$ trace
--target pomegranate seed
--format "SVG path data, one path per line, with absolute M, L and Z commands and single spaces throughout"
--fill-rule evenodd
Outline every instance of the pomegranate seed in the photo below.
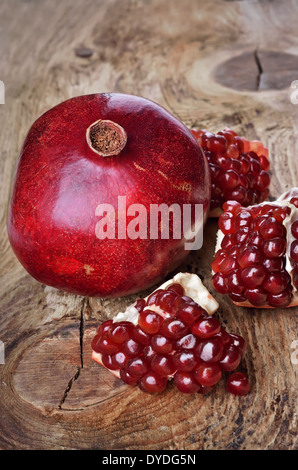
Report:
M 278 294 L 269 294 L 268 297 L 268 304 L 274 307 L 280 307 L 280 308 L 289 306 L 290 305 L 292 298 L 292 289 L 290 288 L 285 289 L 285 290 Z
M 227 234 L 222 241 L 221 246 L 223 250 L 228 250 L 234 246 L 235 244 L 235 235 L 233 234 Z
M 170 318 L 165 319 L 159 332 L 168 338 L 172 339 L 176 339 L 180 338 L 185 335 L 188 329 L 187 325 L 184 323 L 179 319 L 174 317 L 174 318 L 170 317 Z
M 159 306 L 162 310 L 168 313 L 172 312 L 172 306 L 176 299 L 177 299 L 177 295 L 174 291 L 170 290 L 167 290 L 157 296 L 155 303 L 155 305 Z
M 134 306 L 138 311 L 139 312 L 140 312 L 145 308 L 146 304 L 146 303 L 145 299 L 138 299 L 134 305 Z
M 127 355 L 126 355 L 121 351 L 119 351 L 111 356 L 111 360 L 113 365 L 116 369 L 123 369 L 128 359 Z
M 292 242 L 290 250 L 290 257 L 291 257 L 293 261 L 297 262 L 298 260 L 298 240 L 294 240 L 296 241 Z
M 111 370 L 115 370 L 119 369 L 118 365 L 113 363 L 112 357 L 114 357 L 110 355 L 104 354 L 103 354 L 101 358 L 102 363 L 106 368 Z M 117 352 L 116 354 L 118 354 Z
M 212 270 L 216 273 L 220 270 L 220 266 L 223 260 L 227 257 L 227 253 L 222 250 L 219 250 L 216 254 L 214 259 L 211 264 L 211 266 Z
M 220 337 L 216 336 L 218 337 L 213 337 L 199 343 L 196 349 L 195 348 L 195 353 L 198 359 L 205 362 L 217 362 L 220 358 L 222 354 L 223 350 L 223 343 Z
M 220 368 L 217 364 L 201 364 L 195 369 L 193 374 L 195 379 L 200 385 L 207 386 L 212 386 L 219 382 L 222 376 L 222 372 Z
M 223 189 L 232 189 L 236 188 L 239 184 L 240 183 L 239 176 L 234 170 L 227 170 L 227 171 L 221 174 L 218 179 L 218 185 Z
M 129 322 L 117 322 L 112 325 L 109 330 L 107 334 L 109 339 L 116 343 L 120 344 L 129 339 L 133 328 L 133 325 Z
M 266 239 L 270 239 L 278 237 L 284 237 L 285 235 L 285 228 L 282 224 L 278 223 L 274 217 L 267 217 L 259 226 L 260 234 Z
M 235 334 L 229 334 L 229 343 L 237 348 L 238 348 L 239 351 L 241 356 L 243 356 L 246 350 L 246 343 L 244 339 L 244 338 L 239 335 Z
M 238 263 L 234 256 L 230 255 L 223 260 L 220 266 L 220 269 L 221 273 L 226 274 L 237 268 L 238 268 Z
M 267 298 L 267 293 L 261 288 L 253 288 L 251 289 L 247 289 L 245 292 L 245 296 L 250 303 L 255 306 L 262 306 L 266 304 Z
M 152 359 L 150 365 L 151 368 L 153 372 L 157 373 L 159 376 L 164 377 L 168 377 L 168 376 L 173 374 L 176 370 L 173 360 L 172 356 L 170 355 L 166 355 L 156 354 Z
M 294 237 L 294 238 L 298 239 L 298 220 L 297 220 L 292 224 L 291 228 L 291 232 Z
M 108 332 L 110 328 L 113 324 L 113 320 L 108 320 L 99 325 L 99 327 L 97 329 L 97 334 L 101 336 L 102 335 L 106 332 Z
M 243 210 L 245 211 L 241 211 L 235 218 L 235 230 L 237 231 L 241 228 L 250 226 L 252 220 L 252 216 L 250 212 Z
M 245 284 L 250 288 L 254 288 L 262 285 L 266 275 L 265 270 L 260 266 L 248 266 L 241 271 L 241 277 Z
M 220 332 L 221 327 L 219 322 L 215 317 L 209 316 L 207 317 L 202 319 L 198 321 L 193 324 L 191 330 L 194 335 L 199 337 L 200 338 L 204 339 L 209 338 Z
M 267 275 L 265 280 L 263 284 L 263 288 L 268 292 L 274 294 L 279 294 L 286 289 L 286 288 L 290 282 L 291 281 L 290 276 L 287 272 L 279 272 L 277 273 L 272 273 Z
M 231 334 L 227 333 L 225 329 L 221 327 L 221 328 L 220 332 L 216 334 L 216 337 L 220 337 L 223 343 L 223 345 L 225 345 L 231 342 Z
M 105 333 L 101 336 L 97 335 L 92 339 L 91 345 L 92 349 L 98 353 L 109 355 L 113 354 L 119 351 L 120 347 L 120 346 L 112 341 L 107 337 L 107 333 Z
M 245 227 L 241 228 L 235 233 L 234 238 L 235 243 L 241 245 L 247 241 L 250 233 L 250 228 L 248 227 Z M 256 243 L 251 243 L 254 244 Z
M 132 339 L 133 339 L 137 342 L 142 344 L 142 345 L 146 346 L 151 344 L 151 335 L 147 333 L 146 333 L 137 325 L 132 331 Z
M 223 275 L 219 272 L 217 272 L 212 278 L 212 284 L 215 290 L 220 293 L 223 294 L 227 294 L 228 292 L 227 287 L 226 287 Z
M 190 325 L 199 318 L 201 317 L 204 312 L 202 308 L 197 305 L 191 305 L 187 303 L 183 303 L 178 310 L 177 315 L 180 320 L 188 325 Z
M 248 266 L 259 264 L 262 260 L 262 254 L 260 250 L 255 246 L 250 246 L 246 248 L 245 248 L 242 253 L 238 259 L 238 262 L 242 269 Z
M 156 354 L 151 345 L 148 345 L 144 347 L 143 352 L 143 356 L 149 363 L 155 355 Z
M 189 372 L 193 370 L 196 366 L 197 365 L 197 361 L 195 357 L 194 352 L 190 350 L 191 351 L 179 351 L 173 355 L 173 361 L 175 368 L 179 371 L 184 371 Z
M 128 360 L 126 364 L 125 369 L 128 374 L 133 377 L 141 377 L 147 373 L 148 371 L 148 366 L 145 360 L 141 357 L 136 357 Z
M 225 138 L 219 134 L 213 136 L 211 136 L 209 140 L 207 142 L 207 147 L 211 152 L 216 153 L 224 153 L 227 147 L 227 142 Z
M 262 246 L 262 249 L 265 256 L 269 258 L 276 258 L 281 256 L 285 253 L 286 249 L 286 240 L 280 237 L 279 237 L 268 240 L 265 240 Z
M 253 245 L 257 247 L 262 247 L 264 242 L 264 240 L 262 236 L 257 232 L 253 232 L 252 234 L 251 232 L 249 236 L 248 236 L 246 241 L 247 245 Z
M 154 334 L 158 332 L 162 324 L 163 320 L 162 316 L 153 311 L 148 309 L 149 310 L 143 310 L 139 315 L 138 319 L 138 323 L 140 327 L 145 333 Z
M 183 349 L 184 350 L 191 350 L 195 348 L 198 342 L 196 336 L 191 333 L 190 333 L 186 335 L 177 340 L 175 344 L 175 349 L 179 351 L 179 350 Z
M 130 340 L 125 341 L 121 347 L 123 353 L 129 357 L 134 357 L 142 353 L 144 346 L 132 339 L 128 339 Z
M 266 258 L 264 259 L 262 264 L 266 271 L 273 272 L 278 272 L 283 270 L 285 266 L 285 261 L 283 258 L 279 257 L 277 258 Z
M 236 210 L 242 207 L 240 203 L 234 200 L 229 200 L 231 201 L 226 201 L 223 205 L 223 209 L 225 212 L 229 212 L 233 214 L 235 214 Z
M 163 293 L 163 291 L 162 289 L 159 289 L 155 290 L 152 294 L 151 293 L 148 297 L 146 305 L 149 306 L 155 304 L 157 298 L 160 293 Z
M 175 283 L 171 285 L 166 289 L 169 290 L 170 290 L 174 292 L 178 295 L 183 296 L 185 292 L 184 293 L 184 289 L 182 285 L 177 283 Z
M 233 214 L 229 212 L 224 212 L 224 213 L 220 215 L 218 222 L 219 227 L 221 231 L 225 234 L 231 233 L 235 233 L 235 221 L 233 217 Z
M 151 371 L 146 374 L 139 380 L 138 385 L 141 390 L 146 392 L 149 393 L 160 393 L 165 390 L 165 389 L 167 385 L 167 379 L 166 377 L 162 377 L 155 373 Z
M 232 301 L 236 303 L 238 303 L 245 302 L 246 300 L 245 296 L 242 294 L 241 294 L 230 293 L 228 294 Z
M 157 335 L 152 336 L 151 343 L 151 345 L 154 351 L 158 353 L 164 354 L 168 354 L 173 351 L 174 346 L 172 341 L 164 336 L 159 334 L 155 334 Z
M 248 394 L 250 390 L 250 384 L 247 377 L 244 374 L 240 372 L 235 372 L 228 378 L 226 387 L 228 392 L 233 394 L 236 395 L 240 395 L 240 396 Z
M 262 191 L 266 189 L 270 184 L 270 177 L 267 171 L 261 170 L 257 177 L 257 178 L 255 186 L 259 191 Z
M 139 379 L 138 377 L 134 377 L 129 374 L 125 369 L 121 369 L 120 372 L 120 377 L 124 383 L 125 383 L 129 385 L 135 385 L 137 384 Z
M 200 385 L 195 379 L 192 373 L 191 372 L 187 372 L 177 371 L 174 377 L 174 382 L 177 388 L 183 393 L 191 394 L 196 392 L 200 390 Z
M 240 362 L 241 358 L 241 355 L 238 348 L 234 345 L 235 346 L 231 345 L 224 349 L 222 356 L 219 362 L 219 366 L 222 370 L 227 371 L 231 371 L 235 370 L 238 366 Z
M 298 208 L 298 197 L 293 197 L 292 199 L 291 197 L 290 203 L 294 205 Z
M 263 155 L 260 155 L 259 160 L 261 166 L 263 170 L 268 171 L 270 167 L 270 163 L 268 159 Z
M 235 269 L 234 271 L 228 274 L 224 277 L 226 287 L 229 293 L 232 293 L 237 295 L 242 293 L 244 289 L 244 284 L 243 279 L 241 276 L 242 274 L 240 269 Z

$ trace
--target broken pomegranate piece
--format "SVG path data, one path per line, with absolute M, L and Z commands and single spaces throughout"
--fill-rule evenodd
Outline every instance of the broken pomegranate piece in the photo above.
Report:
M 266 200 L 269 194 L 270 177 L 268 172 L 270 165 L 268 158 L 268 151 L 260 141 L 249 141 L 237 135 L 236 132 L 230 129 L 225 129 L 214 134 L 205 130 L 200 130 L 192 129 L 191 132 L 198 140 L 208 160 L 211 177 L 212 189 L 210 212 L 209 217 L 216 217 L 220 215 L 223 203 L 228 200 L 234 200 L 245 206 L 256 204 Z
M 245 341 L 241 336 L 229 333 L 221 327 L 220 322 L 213 315 L 219 306 L 196 274 L 179 273 L 170 280 L 166 282 L 145 299 L 141 299 L 116 316 L 113 320 L 107 320 L 99 326 L 91 344 L 92 348 L 92 358 L 126 383 L 130 385 L 137 385 L 142 391 L 150 393 L 161 393 L 167 386 L 168 380 L 172 379 L 178 390 L 184 393 L 208 393 L 219 381 L 224 373 L 236 370 L 246 349 Z
M 264 202 L 258 205 L 245 207 L 234 201 L 226 201 L 223 206 L 224 211 L 219 218 L 218 223 L 219 227 L 215 257 L 212 263 L 213 276 L 212 281 L 215 290 L 223 294 L 228 294 L 234 303 L 242 306 L 279 308 L 298 305 L 298 188 L 294 188 L 289 192 L 284 194 L 274 202 Z

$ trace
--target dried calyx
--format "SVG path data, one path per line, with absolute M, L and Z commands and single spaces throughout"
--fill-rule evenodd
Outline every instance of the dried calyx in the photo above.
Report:
M 219 382 L 225 372 L 234 371 L 239 365 L 246 348 L 245 340 L 240 336 L 228 333 L 220 324 L 219 320 L 213 315 L 218 308 L 218 304 L 195 274 L 179 273 L 147 297 L 138 301 L 119 314 L 112 320 L 108 320 L 100 325 L 92 342 L 92 358 L 130 385 L 138 385 L 141 390 L 150 393 L 160 393 L 166 388 L 168 380 L 172 379 L 176 387 L 183 393 L 207 393 Z M 246 394 L 250 390 L 247 378 L 245 383 L 230 389 L 231 393 Z
M 86 133 L 86 139 L 88 144 L 92 151 L 103 157 L 118 155 L 122 151 L 126 144 L 127 140 L 127 135 L 124 129 L 118 124 L 112 121 L 108 120 L 98 120 L 89 126 Z
M 229 295 L 233 302 L 240 306 L 257 307 L 269 307 L 273 308 L 294 306 L 298 304 L 298 188 L 293 188 L 292 190 L 280 196 L 276 201 L 263 203 L 245 208 L 235 201 L 226 202 L 223 206 L 224 212 L 219 219 L 219 228 L 215 256 L 212 264 L 213 276 L 212 280 L 214 288 L 220 293 Z

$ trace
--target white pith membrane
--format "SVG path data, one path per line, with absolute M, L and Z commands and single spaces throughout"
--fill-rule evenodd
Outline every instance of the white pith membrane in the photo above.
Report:
M 188 273 L 177 273 L 174 277 L 162 284 L 150 294 L 150 295 L 159 289 L 166 289 L 173 284 L 180 284 L 184 289 L 185 295 L 191 298 L 210 315 L 214 314 L 219 309 L 219 304 L 209 292 L 200 279 L 196 274 Z M 124 312 L 119 312 L 113 319 L 113 323 L 124 321 L 128 321 L 136 325 L 138 324 L 139 311 L 135 307 L 136 302 L 128 306 Z M 171 314 L 162 310 L 159 306 L 152 304 L 150 306 L 146 306 L 143 310 L 152 310 L 159 314 L 164 318 L 169 318 Z M 92 350 L 92 359 L 105 367 L 102 361 L 102 354 Z M 117 377 L 120 378 L 120 370 L 115 370 L 107 369 Z M 148 296 L 143 299 L 148 300 L 149 294 Z
M 291 278 L 291 284 L 293 288 L 291 304 L 284 308 L 292 307 L 298 305 L 298 292 L 293 282 L 294 263 L 290 256 L 291 244 L 297 239 L 292 235 L 291 228 L 292 224 L 298 219 L 298 208 L 294 204 L 290 203 L 290 199 L 298 197 L 298 187 L 295 187 L 279 196 L 275 201 L 265 201 L 257 205 L 259 208 L 265 205 L 269 205 L 283 207 L 289 207 L 291 210 L 290 214 L 285 218 L 282 224 L 285 226 L 287 234 L 287 248 L 285 254 L 286 262 L 285 269 L 289 274 Z M 258 306 L 251 304 L 248 300 L 244 302 L 237 302 L 233 301 L 234 304 L 240 306 L 256 308 L 279 308 L 267 305 Z M 219 229 L 217 235 L 215 253 L 221 249 L 221 244 L 225 234 Z M 250 206 L 242 209 L 250 209 L 255 206 Z M 212 275 L 215 273 L 212 270 Z

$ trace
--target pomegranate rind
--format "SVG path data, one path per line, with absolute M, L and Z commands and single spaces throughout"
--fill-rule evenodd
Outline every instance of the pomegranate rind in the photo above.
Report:
M 292 282 L 291 282 L 293 289 L 292 293 L 293 295 L 291 303 L 283 308 L 287 308 L 294 307 L 298 305 L 298 291 L 293 282 L 293 267 L 290 254 L 291 244 L 295 239 L 291 231 L 291 226 L 294 221 L 298 220 L 298 208 L 293 204 L 289 201 L 293 198 L 298 198 L 298 187 L 295 187 L 290 190 L 286 192 L 279 196 L 276 200 L 272 201 L 265 201 L 257 205 L 260 207 L 266 205 L 278 206 L 283 207 L 289 207 L 291 210 L 290 214 L 284 219 L 283 224 L 287 230 L 287 249 L 285 254 L 286 260 L 286 264 L 285 269 L 289 274 L 291 278 Z M 251 304 L 249 301 L 238 302 L 231 300 L 237 306 L 243 307 L 256 308 L 276 309 L 279 307 L 275 307 L 268 305 L 263 305 L 259 306 Z M 221 248 L 221 244 L 224 237 L 223 232 L 219 229 L 217 233 L 216 242 L 215 253 Z M 246 208 L 249 209 L 254 206 L 250 206 Z M 211 272 L 214 274 L 214 271 Z

